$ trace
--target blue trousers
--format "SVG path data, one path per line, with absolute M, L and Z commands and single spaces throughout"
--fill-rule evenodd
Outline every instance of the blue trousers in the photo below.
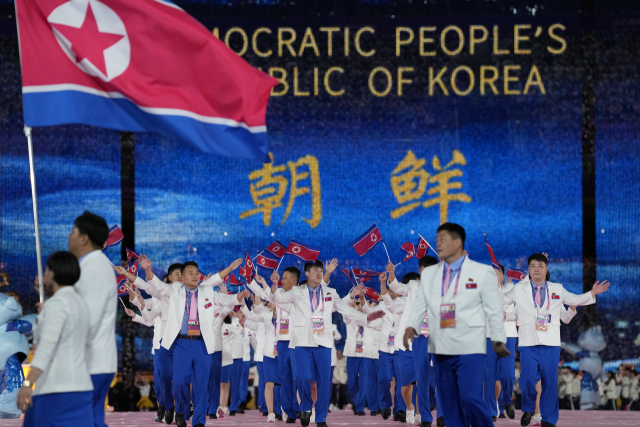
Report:
M 390 389 L 390 383 L 393 377 L 393 364 L 394 360 L 393 355 L 388 353 L 379 351 L 378 368 L 378 385 L 379 407 L 381 409 L 391 409 L 392 401 Z
M 161 346 L 160 349 L 155 350 L 154 361 L 154 379 L 155 377 L 155 370 L 158 371 L 159 380 L 157 386 L 160 393 L 156 392 L 158 396 L 162 395 L 162 405 L 164 405 L 167 410 L 174 408 L 174 400 L 172 392 L 173 372 L 173 353 L 176 344 L 174 343 L 169 350 L 168 350 Z M 157 356 L 158 363 L 156 366 L 156 356 Z
M 256 366 L 258 371 L 259 378 L 258 391 L 258 401 L 257 403 L 262 413 L 266 413 L 267 409 L 264 394 L 264 388 L 265 380 L 263 369 L 263 362 L 256 362 Z
M 399 351 L 395 351 L 394 354 L 394 376 L 396 380 L 395 392 L 394 401 L 394 416 L 398 411 L 402 411 L 406 412 L 407 408 L 401 393 L 400 378 L 401 378 L 400 373 L 400 366 L 397 362 Z
M 440 394 L 436 392 L 436 368 L 434 359 L 435 355 L 430 353 L 430 361 L 434 361 L 431 367 L 430 372 L 429 395 L 429 401 L 430 407 L 436 406 L 437 410 L 437 416 L 438 418 L 442 417 L 442 408 L 440 402 Z
M 366 401 L 371 412 L 377 412 L 379 405 L 379 397 L 377 392 L 377 388 L 378 380 L 377 382 L 378 361 L 377 359 L 363 358 L 361 364 L 361 370 L 360 375 L 362 387 L 361 386 L 360 391 Z
M 177 338 L 174 353 L 174 374 L 172 391 L 176 403 L 175 407 L 176 413 L 188 415 L 190 410 L 190 384 L 192 384 L 194 409 L 192 425 L 205 424 L 207 409 L 209 405 L 209 380 L 212 362 L 211 357 L 208 353 L 203 339 L 195 340 L 190 340 Z
M 310 412 L 313 404 L 311 397 L 311 386 L 310 381 L 314 378 L 317 385 L 317 398 L 315 406 L 316 419 L 316 423 L 326 422 L 331 392 L 331 348 L 323 347 L 296 347 L 295 353 L 295 357 L 292 361 L 296 366 L 296 371 L 297 377 L 296 384 L 301 401 L 300 406 L 300 412 Z
M 211 359 L 211 364 L 208 387 L 208 393 L 209 397 L 207 414 L 216 414 L 217 409 L 220 405 L 220 390 L 222 362 L 222 351 L 217 351 L 210 355 Z
M 234 358 L 232 371 L 230 377 L 230 402 L 229 411 L 237 411 L 238 407 L 241 402 L 239 399 L 239 393 L 242 371 L 243 358 L 239 358 L 235 360 Z
M 428 338 L 421 335 L 413 340 L 413 353 L 416 372 L 417 384 L 417 393 L 418 407 L 420 411 L 421 418 L 423 422 L 432 422 L 433 418 L 430 410 L 429 391 L 431 371 L 430 361 L 431 359 L 428 350 Z
M 93 396 L 93 391 L 85 391 L 83 392 L 75 392 L 55 393 L 38 395 L 33 397 L 33 406 L 28 409 L 25 415 L 23 427 L 65 427 L 69 426 L 80 427 L 89 427 L 94 425 L 92 421 L 94 417 L 92 404 Z M 104 398 L 102 401 L 103 420 L 104 418 Z
M 294 386 L 294 382 L 291 361 L 291 352 L 289 348 L 289 341 L 277 341 L 278 360 L 281 383 L 281 405 L 282 409 L 289 418 L 296 419 L 296 408 L 297 404 L 296 387 Z
M 153 379 L 154 383 L 153 385 L 153 389 L 155 393 L 158 406 L 165 406 L 164 401 L 164 397 L 162 391 L 163 391 L 160 384 L 160 379 L 159 356 L 159 352 L 154 350 L 153 361 L 154 370 Z
M 94 388 L 92 396 L 92 404 L 94 427 L 107 427 L 104 420 L 105 416 L 105 401 L 112 381 L 116 373 L 108 373 L 106 374 L 99 374 L 91 375 L 91 378 Z
M 499 359 L 493 348 L 493 344 L 490 338 L 486 338 L 486 353 L 484 361 L 484 399 L 487 405 L 487 409 L 489 416 L 498 416 L 499 412 L 496 398 L 495 397 L 495 385 L 499 378 Z
M 248 390 L 248 382 L 250 366 L 251 362 L 249 361 L 243 361 L 242 364 L 241 380 L 238 393 L 240 401 L 239 405 L 246 401 L 247 394 Z
M 499 358 L 499 381 L 501 382 L 500 405 L 500 413 L 503 413 L 503 407 L 512 404 L 512 397 L 515 380 L 515 349 L 517 338 L 513 337 L 509 337 L 506 342 L 506 346 L 511 355 L 505 358 Z
M 540 400 L 540 411 L 542 415 L 542 421 L 556 425 L 559 417 L 558 384 L 558 368 L 560 352 L 560 346 L 547 346 L 540 345 L 536 346 L 523 346 L 519 347 L 520 352 L 521 374 L 519 382 L 522 394 L 522 412 L 534 412 L 537 393 L 535 389 L 536 384 L 540 379 L 542 390 Z
M 486 403 L 483 399 L 483 383 L 484 371 L 482 367 L 484 363 L 485 354 L 449 355 L 436 355 L 434 361 L 436 372 L 437 392 L 440 396 L 440 403 L 442 407 L 442 413 L 448 427 L 493 427 L 492 419 L 488 414 Z
M 359 393 L 361 379 L 359 378 L 362 362 L 362 358 L 358 357 L 347 357 L 347 376 L 348 374 L 347 382 L 348 390 L 351 401 L 357 412 L 360 412 L 364 410 L 364 396 Z

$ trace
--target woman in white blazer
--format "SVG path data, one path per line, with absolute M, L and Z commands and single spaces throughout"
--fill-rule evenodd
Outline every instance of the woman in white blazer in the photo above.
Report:
M 17 401 L 18 407 L 26 411 L 24 427 L 64 427 L 69 426 L 86 427 L 93 426 L 92 394 L 93 387 L 87 363 L 86 350 L 90 334 L 89 309 L 84 300 L 76 291 L 74 285 L 80 277 L 80 266 L 76 257 L 68 252 L 56 252 L 48 258 L 43 281 L 45 292 L 49 297 L 44 304 L 36 322 L 34 333 L 34 344 L 35 350 L 30 371 L 18 394 Z M 35 382 L 35 390 L 31 389 Z

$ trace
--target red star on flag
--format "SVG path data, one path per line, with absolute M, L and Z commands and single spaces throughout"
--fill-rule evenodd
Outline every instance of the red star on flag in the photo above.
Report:
M 123 38 L 123 35 L 101 32 L 99 29 L 90 4 L 89 2 L 83 25 L 79 28 L 61 24 L 53 24 L 54 28 L 60 32 L 71 44 L 71 48 L 76 56 L 76 62 L 78 63 L 84 59 L 86 59 L 94 65 L 103 75 L 107 75 L 105 59 L 104 58 L 104 50 L 112 46 Z

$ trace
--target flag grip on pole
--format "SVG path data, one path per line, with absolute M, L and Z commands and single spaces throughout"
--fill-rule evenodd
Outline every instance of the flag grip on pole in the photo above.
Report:
M 385 244 L 384 241 L 382 241 L 383 245 L 383 246 L 388 257 L 389 262 L 391 262 L 389 254 Z
M 30 173 L 30 177 L 32 197 L 32 201 L 34 221 L 34 232 L 36 252 L 37 269 L 38 275 L 40 303 L 44 302 L 43 274 L 42 255 L 39 227 L 38 208 L 37 201 L 36 182 L 32 140 L 31 128 L 25 125 L 24 128 L 24 132 L 27 139 L 28 147 L 28 154 Z

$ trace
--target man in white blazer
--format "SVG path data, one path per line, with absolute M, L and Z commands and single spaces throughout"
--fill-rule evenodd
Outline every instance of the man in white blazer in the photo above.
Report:
M 321 286 L 323 279 L 323 264 L 319 261 L 305 264 L 305 274 L 308 280 L 307 284 L 295 287 L 288 292 L 274 293 L 276 303 L 292 303 L 295 307 L 295 313 L 291 335 L 290 346 L 295 347 L 292 363 L 295 367 L 297 389 L 300 396 L 301 425 L 305 427 L 309 425 L 311 416 L 312 402 L 310 380 L 317 383 L 316 418 L 317 427 L 326 427 L 326 417 L 330 400 L 331 382 L 332 315 L 332 311 L 338 311 L 345 317 L 363 326 L 384 316 L 383 312 L 377 311 L 367 316 L 348 306 L 333 288 Z M 369 326 L 380 328 L 381 321 L 376 325 Z
M 162 339 L 162 347 L 168 350 L 173 348 L 174 369 L 172 393 L 175 400 L 175 420 L 178 427 L 186 427 L 185 414 L 190 408 L 190 384 L 193 384 L 194 406 L 192 426 L 205 426 L 208 403 L 208 386 L 212 361 L 212 354 L 220 349 L 220 330 L 214 330 L 216 310 L 212 306 L 229 306 L 239 305 L 244 297 L 248 296 L 248 291 L 243 291 L 235 295 L 222 294 L 212 289 L 224 282 L 225 277 L 242 263 L 242 259 L 238 259 L 225 269 L 214 275 L 207 277 L 201 284 L 198 264 L 193 261 L 183 263 L 181 269 L 182 282 L 167 284 L 156 278 L 151 270 L 151 261 L 146 257 L 142 257 L 141 265 L 145 270 L 149 284 L 155 289 L 161 298 L 169 298 L 168 318 Z M 125 273 L 121 267 L 115 267 L 120 274 Z
M 609 282 L 595 282 L 591 291 L 578 295 L 569 292 L 560 284 L 546 281 L 548 269 L 548 261 L 545 255 L 538 253 L 530 256 L 528 260 L 529 276 L 515 285 L 513 289 L 505 293 L 503 303 L 508 304 L 515 303 L 515 312 L 517 320 L 521 369 L 520 383 L 522 392 L 522 411 L 521 426 L 528 426 L 534 413 L 537 393 L 535 389 L 536 382 L 541 379 L 542 389 L 540 404 L 543 427 L 554 427 L 559 417 L 558 386 L 558 366 L 560 354 L 560 330 L 561 312 L 565 305 L 589 305 L 595 303 L 597 295 L 608 290 Z
M 77 257 L 81 270 L 80 280 L 75 284 L 75 289 L 83 298 L 90 308 L 89 315 L 90 335 L 87 351 L 87 362 L 93 385 L 93 404 L 94 427 L 105 427 L 104 417 L 105 413 L 104 404 L 111 383 L 117 370 L 117 355 L 115 335 L 117 304 L 117 284 L 110 261 L 101 250 L 108 237 L 109 228 L 104 218 L 86 211 L 75 219 L 72 231 L 68 237 L 68 250 Z
M 80 267 L 76 257 L 68 252 L 56 252 L 48 258 L 43 279 L 43 285 L 48 298 L 43 305 L 34 329 L 34 355 L 31 365 L 31 369 L 18 394 L 17 401 L 18 408 L 22 410 L 27 409 L 24 421 L 25 427 L 56 426 L 64 425 L 75 426 L 93 426 L 93 386 L 87 363 L 86 353 L 90 336 L 90 325 L 87 321 L 90 317 L 90 309 L 74 287 L 80 276 Z M 31 388 L 36 383 L 34 392 Z
M 428 345 L 429 352 L 435 354 L 434 363 L 438 393 L 447 425 L 453 427 L 489 427 L 494 426 L 483 399 L 483 364 L 486 351 L 485 338 L 485 319 L 489 321 L 495 352 L 502 358 L 510 354 L 505 346 L 506 337 L 503 325 L 502 305 L 496 284 L 497 279 L 492 267 L 469 260 L 464 254 L 465 229 L 458 224 L 444 223 L 438 229 L 436 248 L 442 263 L 423 269 L 421 276 L 422 292 L 419 292 L 411 310 L 404 335 L 405 347 L 417 334 L 428 311 L 430 337 Z

